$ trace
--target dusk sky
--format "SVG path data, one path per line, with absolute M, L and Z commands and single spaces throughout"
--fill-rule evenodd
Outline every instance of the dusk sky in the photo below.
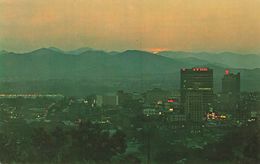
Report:
M 19 52 L 28 51 L 39 48 L 52 46 L 67 50 L 83 47 L 89 47 L 106 50 L 117 50 L 121 51 L 129 49 L 152 50 L 201 51 L 219 52 L 224 51 L 230 51 L 242 53 L 260 53 L 260 0 L 0 0 L 0 50 L 5 50 Z

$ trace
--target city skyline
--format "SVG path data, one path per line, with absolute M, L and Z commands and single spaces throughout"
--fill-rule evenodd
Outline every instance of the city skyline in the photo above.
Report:
M 19 52 L 26 52 L 43 47 L 48 47 L 52 46 L 67 50 L 75 49 L 81 47 L 90 47 L 98 49 L 121 51 L 129 49 L 135 49 L 151 51 L 171 50 L 178 51 L 201 51 L 218 52 L 229 51 L 241 53 L 259 53 L 260 34 L 259 11 L 260 1 L 254 0 L 249 2 L 244 0 L 217 1 L 199 0 L 194 1 L 188 0 L 162 1 L 153 0 L 147 1 L 139 1 L 135 0 L 129 1 L 88 1 L 76 0 L 34 1 L 26 0 L 14 1 L 0 0 L 0 49 L 3 50 Z

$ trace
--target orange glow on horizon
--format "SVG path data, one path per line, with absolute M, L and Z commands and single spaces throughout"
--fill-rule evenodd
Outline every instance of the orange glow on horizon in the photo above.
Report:
M 155 54 L 156 54 L 163 51 L 167 51 L 170 49 L 164 48 L 149 48 L 151 49 L 147 49 L 147 51 L 151 52 Z

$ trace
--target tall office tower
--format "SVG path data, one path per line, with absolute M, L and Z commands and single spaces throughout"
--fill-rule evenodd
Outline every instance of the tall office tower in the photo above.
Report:
M 234 110 L 238 109 L 238 105 L 240 100 L 240 73 L 234 74 L 235 73 L 230 73 L 229 70 L 226 70 L 223 78 L 222 79 L 222 93 L 221 97 L 222 101 L 223 109 L 224 110 L 232 112 L 233 111 L 234 113 Z
M 212 108 L 213 98 L 213 70 L 208 68 L 197 68 L 187 69 L 183 68 L 180 72 L 181 72 L 181 84 L 180 88 L 181 94 L 181 104 L 188 119 L 192 121 L 198 122 L 202 121 L 205 114 L 207 112 Z
M 228 69 L 227 71 L 226 69 L 224 77 L 222 79 L 222 93 L 231 93 L 229 94 L 239 95 L 240 93 L 240 73 L 235 74 L 231 73 L 230 74 Z

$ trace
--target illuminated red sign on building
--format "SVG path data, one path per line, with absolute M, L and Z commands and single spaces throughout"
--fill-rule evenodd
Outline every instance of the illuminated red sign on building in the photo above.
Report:
M 225 71 L 226 76 L 227 75 L 229 74 L 229 70 L 227 68 Z
M 176 100 L 174 99 L 168 99 L 168 101 L 166 102 L 171 103 L 176 102 Z
M 191 70 L 196 71 L 208 71 L 208 68 L 203 68 L 199 67 L 201 68 L 194 68 Z

